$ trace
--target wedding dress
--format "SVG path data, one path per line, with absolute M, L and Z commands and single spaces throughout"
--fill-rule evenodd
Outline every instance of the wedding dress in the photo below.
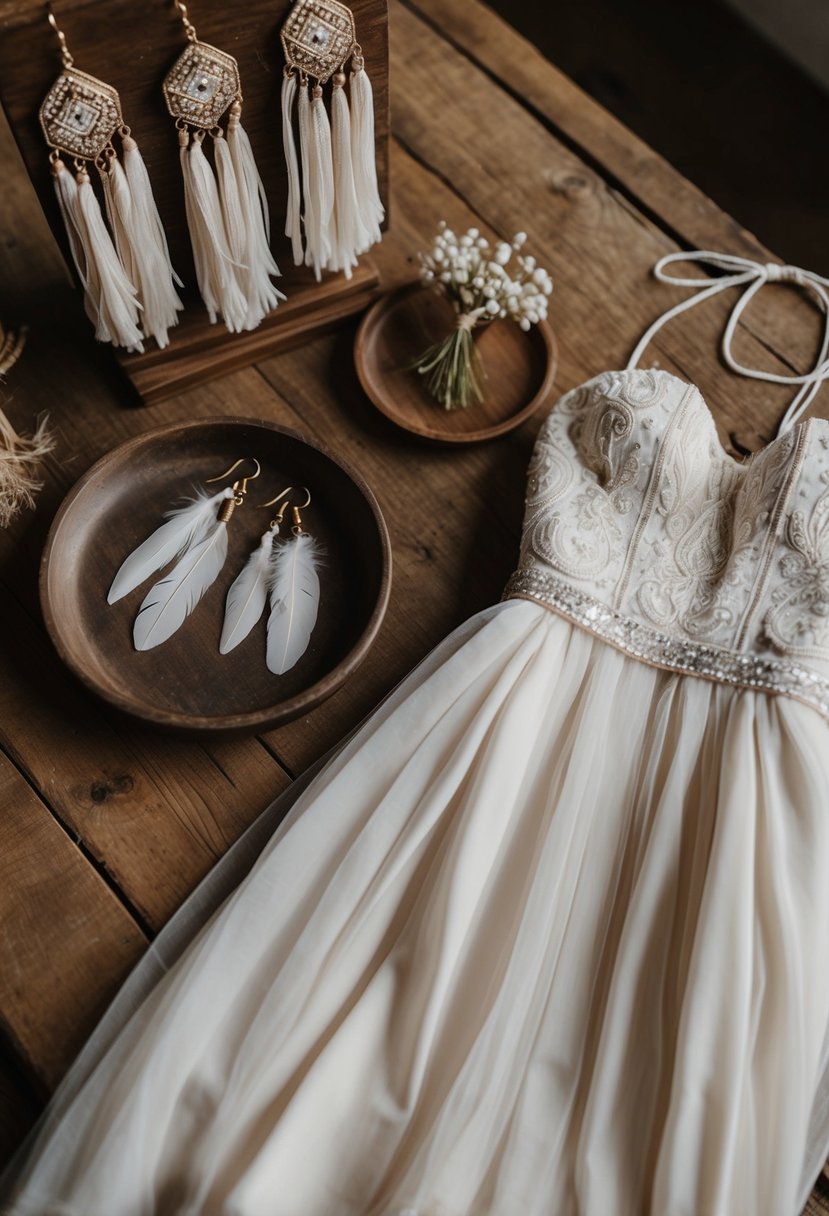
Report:
M 799 417 L 828 375 L 829 327 L 815 370 L 804 377 L 777 439 L 744 463 L 726 455 L 700 391 L 667 372 L 635 369 L 659 319 L 625 371 L 605 373 L 563 397 L 542 427 L 531 465 L 520 562 L 502 603 L 475 616 L 440 646 L 333 756 L 264 815 L 160 937 L 69 1074 L 7 1187 L 6 1213 L 34 1216 L 797 1216 L 829 1145 L 829 422 Z M 729 285 L 743 288 L 724 345 L 731 367 L 761 379 L 775 377 L 736 365 L 729 342 L 742 307 L 769 278 L 795 279 L 829 308 L 828 282 L 800 271 L 698 253 L 727 274 L 711 279 L 661 277 L 699 290 L 669 316 Z

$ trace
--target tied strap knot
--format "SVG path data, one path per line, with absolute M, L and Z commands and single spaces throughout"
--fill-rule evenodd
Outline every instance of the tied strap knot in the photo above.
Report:
M 802 287 L 807 285 L 809 279 L 808 272 L 798 267 L 789 264 L 767 263 L 765 269 L 768 282 L 793 283 Z
M 824 382 L 829 381 L 829 280 L 814 272 L 787 264 L 763 263 L 737 255 L 711 251 L 675 252 L 662 258 L 654 267 L 653 274 L 660 282 L 690 289 L 693 293 L 669 309 L 653 322 L 636 347 L 627 365 L 629 369 L 635 368 L 653 337 L 668 321 L 700 303 L 730 288 L 737 288 L 740 292 L 732 307 L 723 332 L 721 346 L 723 360 L 732 371 L 749 378 L 769 383 L 797 386 L 797 391 L 778 428 L 778 434 L 784 433 L 804 414 Z M 746 308 L 757 293 L 769 282 L 793 284 L 808 292 L 824 316 L 823 337 L 814 367 L 803 375 L 786 375 L 740 364 L 733 352 L 733 343 L 737 326 Z M 718 273 L 683 277 L 667 269 L 677 263 L 710 266 Z

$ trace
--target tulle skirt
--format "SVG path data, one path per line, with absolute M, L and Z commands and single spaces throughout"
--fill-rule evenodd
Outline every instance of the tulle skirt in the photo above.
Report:
M 726 1216 L 796 1216 L 829 1141 L 829 1120 L 823 1107 L 829 1020 L 829 729 L 816 712 L 798 703 L 660 671 L 633 660 L 535 604 L 513 600 L 474 617 L 435 652 L 306 786 L 243 878 L 156 983 L 147 968 L 69 1077 L 16 1179 L 15 1216 Z M 216 902 L 218 875 L 187 910 L 191 926 Z

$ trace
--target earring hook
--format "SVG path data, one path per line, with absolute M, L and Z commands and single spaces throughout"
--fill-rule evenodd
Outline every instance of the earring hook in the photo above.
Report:
M 289 486 L 275 497 L 267 502 L 257 505 L 261 508 L 265 508 L 274 505 L 284 499 L 290 494 L 300 491 L 305 492 L 306 500 L 303 504 L 297 504 L 300 509 L 307 509 L 311 503 L 311 494 L 307 487 L 297 487 Z
M 181 18 L 188 40 L 194 43 L 198 41 L 196 30 L 189 18 L 188 14 L 187 5 L 181 0 L 174 0 L 174 4 Z
M 244 496 L 247 492 L 247 486 L 249 481 L 254 480 L 260 476 L 261 471 L 261 467 L 257 459 L 245 457 L 238 460 L 227 470 L 222 474 L 206 480 L 205 484 L 211 484 L 223 480 L 232 474 L 240 465 L 244 464 L 246 460 L 249 460 L 255 465 L 256 471 L 251 475 L 238 479 L 233 488 L 236 492 L 238 496 Z
M 71 68 L 74 63 L 74 59 L 69 50 L 65 35 L 58 25 L 51 4 L 47 4 L 47 17 L 49 24 L 56 34 L 59 42 L 61 59 L 64 67 Z

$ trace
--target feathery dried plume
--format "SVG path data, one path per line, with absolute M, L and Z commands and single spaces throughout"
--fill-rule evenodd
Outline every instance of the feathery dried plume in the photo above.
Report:
M 6 528 L 22 509 L 34 507 L 36 493 L 43 487 L 38 474 L 39 464 L 54 447 L 54 438 L 49 430 L 45 417 L 38 422 L 35 432 L 30 436 L 18 434 L 4 412 L 0 408 L 0 528 Z M 0 322 L 0 380 L 4 379 L 6 374 L 18 360 L 25 344 L 26 329 L 17 332 L 6 330 Z

